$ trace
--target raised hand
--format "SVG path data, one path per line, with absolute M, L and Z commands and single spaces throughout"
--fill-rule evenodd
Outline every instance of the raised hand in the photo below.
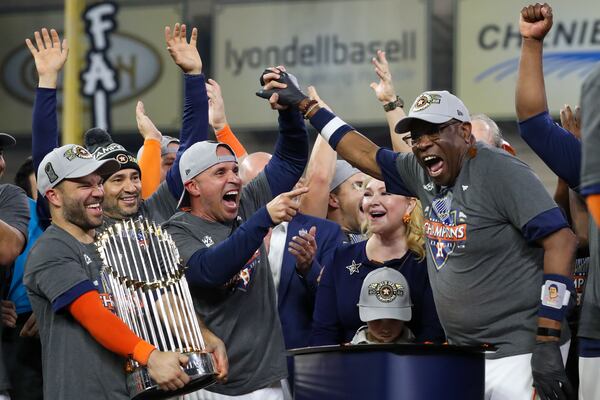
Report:
M 290 105 L 296 107 L 304 100 L 308 99 L 308 96 L 302 92 L 295 76 L 286 72 L 283 66 L 267 68 L 260 77 L 260 82 L 263 88 L 256 93 L 257 96 L 268 99 L 272 109 L 276 109 L 280 110 L 285 109 Z
M 560 119 L 562 127 L 573 134 L 575 136 L 580 139 L 581 137 L 581 108 L 578 106 L 576 106 L 574 112 L 569 105 L 565 105 L 565 107 L 560 110 Z
M 370 86 L 375 93 L 377 100 L 385 104 L 396 100 L 396 93 L 393 84 L 388 62 L 384 51 L 378 49 L 376 56 L 372 60 L 375 72 L 379 78 L 379 83 L 372 82 Z
M 546 3 L 542 4 L 536 3 L 536 4 L 525 7 L 521 10 L 519 26 L 521 36 L 525 39 L 533 39 L 542 41 L 551 28 L 553 23 L 552 8 Z
M 196 46 L 198 33 L 196 28 L 193 28 L 189 42 L 187 41 L 186 32 L 186 25 L 182 24 L 176 23 L 172 32 L 169 26 L 165 26 L 165 39 L 169 53 L 176 64 L 187 74 L 196 75 L 201 74 L 202 70 L 202 61 Z
M 144 139 L 154 139 L 160 142 L 162 138 L 162 135 L 150 118 L 146 115 L 144 105 L 142 101 L 138 101 L 136 107 L 136 119 L 138 130 Z
M 289 192 L 282 193 L 270 201 L 266 206 L 268 212 L 273 223 L 278 224 L 285 221 L 290 221 L 297 213 L 300 204 L 298 196 L 308 192 L 310 190 L 306 187 L 300 187 L 302 188 L 295 189 Z
M 34 58 L 36 68 L 39 78 L 38 86 L 42 88 L 57 88 L 58 73 L 65 63 L 68 55 L 68 47 L 66 39 L 61 42 L 58 34 L 55 29 L 51 29 L 49 33 L 46 28 L 42 28 L 41 33 L 37 31 L 34 32 L 35 44 L 28 38 L 25 40 L 26 44 Z
M 182 354 L 173 352 L 163 352 L 158 350 L 154 350 L 150 354 L 147 365 L 150 376 L 158 385 L 161 390 L 175 390 L 184 386 L 189 382 L 190 378 L 183 370 L 181 367 L 186 365 L 189 358 Z
M 312 226 L 308 232 L 301 232 L 298 236 L 294 236 L 288 244 L 288 251 L 296 257 L 296 269 L 302 276 L 306 276 L 310 270 L 313 261 L 317 251 L 317 246 L 315 238 L 316 236 L 316 227 Z
M 219 131 L 227 125 L 224 102 L 220 86 L 216 81 L 212 79 L 208 79 L 208 83 L 206 85 L 207 94 L 209 99 L 209 123 L 215 131 Z

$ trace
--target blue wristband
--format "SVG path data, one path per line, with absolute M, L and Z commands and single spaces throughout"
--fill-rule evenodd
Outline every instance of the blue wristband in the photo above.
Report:
M 544 285 L 542 286 L 541 297 L 541 302 L 538 314 L 538 316 L 562 322 L 565 317 L 571 294 L 575 290 L 573 280 L 561 275 L 555 274 L 544 274 Z
M 355 130 L 354 128 L 346 123 L 334 114 L 325 108 L 321 108 L 309 119 L 314 128 L 318 131 L 334 150 L 336 149 L 337 145 L 344 135 L 349 132 Z

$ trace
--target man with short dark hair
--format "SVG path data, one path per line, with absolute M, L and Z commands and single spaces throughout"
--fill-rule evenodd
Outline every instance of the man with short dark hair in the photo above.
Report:
M 100 399 L 128 399 L 123 365 L 128 356 L 142 365 L 146 365 L 151 376 L 162 389 L 171 390 L 182 387 L 190 379 L 180 366 L 186 364 L 188 358 L 178 353 L 161 352 L 138 337 L 102 303 L 101 296 L 109 296 L 100 275 L 102 262 L 95 246 L 95 230 L 102 225 L 102 176 L 116 171 L 120 166 L 116 160 L 97 161 L 83 146 L 65 145 L 50 152 L 41 162 L 37 177 L 39 191 L 48 201 L 53 223 L 42 235 L 31 250 L 25 270 L 24 280 L 33 309 L 38 321 L 42 346 L 44 397 L 50 399 L 71 399 L 85 397 Z
M 187 265 L 186 276 L 190 284 L 196 308 L 208 327 L 226 343 L 231 368 L 228 382 L 223 385 L 216 385 L 197 393 L 199 399 L 221 399 L 223 395 L 243 398 L 282 399 L 286 390 L 280 382 L 287 376 L 284 341 L 278 316 L 275 290 L 263 239 L 271 227 L 283 221 L 290 221 L 297 212 L 299 205 L 296 197 L 308 190 L 304 188 L 290 191 L 299 179 L 305 167 L 308 156 L 308 141 L 306 129 L 300 113 L 294 110 L 279 110 L 280 132 L 272 158 L 261 173 L 244 187 L 238 174 L 238 164 L 232 148 L 223 143 L 209 142 L 196 143 L 183 154 L 179 167 L 186 190 L 179 204 L 191 207 L 190 212 L 177 213 L 164 225 L 177 243 L 183 262 Z

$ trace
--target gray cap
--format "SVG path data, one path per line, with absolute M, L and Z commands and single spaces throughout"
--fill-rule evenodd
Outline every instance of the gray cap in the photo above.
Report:
M 68 144 L 53 150 L 44 157 L 38 168 L 37 175 L 37 187 L 40 194 L 45 197 L 47 191 L 53 188 L 61 182 L 66 179 L 83 177 L 95 172 L 102 176 L 109 175 L 119 170 L 120 166 L 119 162 L 114 159 L 98 160 L 92 156 L 90 152 L 81 146 L 73 144 Z
M 167 154 L 171 153 L 175 153 L 178 151 L 167 148 L 169 144 L 174 143 L 180 144 L 180 140 L 177 138 L 163 135 L 162 139 L 161 140 L 161 157 Z
M 16 145 L 16 141 L 15 139 L 12 135 L 5 133 L 0 133 L 0 148 Z
M 336 163 L 334 175 L 332 180 L 330 184 L 330 192 L 334 190 L 348 179 L 353 176 L 362 172 L 356 168 L 352 167 L 347 161 L 343 160 L 337 160 Z
M 463 102 L 457 97 L 447 91 L 430 91 L 420 94 L 411 107 L 408 116 L 400 120 L 395 127 L 395 132 L 400 133 L 409 132 L 411 129 L 411 125 L 414 120 L 420 120 L 435 124 L 440 124 L 455 119 L 464 122 L 470 122 L 470 114 Z
M 358 304 L 360 319 L 365 322 L 381 319 L 393 319 L 405 321 L 410 321 L 412 317 L 410 294 L 408 283 L 403 275 L 398 271 L 392 268 L 384 267 L 376 269 L 368 274 L 365 278 L 363 282 L 360 294 L 360 299 Z
M 217 164 L 225 162 L 238 162 L 234 152 L 228 144 L 211 141 L 203 141 L 195 143 L 184 152 L 180 158 L 179 163 L 180 176 L 184 185 L 193 178 L 208 169 Z M 231 152 L 231 155 L 220 156 L 216 155 L 217 149 L 220 145 L 226 148 Z M 186 205 L 188 200 L 187 190 L 185 188 L 179 201 L 178 207 Z
M 175 143 L 180 144 L 180 140 L 177 138 L 169 136 L 163 135 L 160 142 L 161 146 L 161 157 L 167 154 L 174 153 L 178 150 L 173 150 L 168 148 L 168 144 Z M 137 157 L 135 157 L 139 160 L 143 152 L 144 146 L 142 145 L 139 149 L 137 153 Z

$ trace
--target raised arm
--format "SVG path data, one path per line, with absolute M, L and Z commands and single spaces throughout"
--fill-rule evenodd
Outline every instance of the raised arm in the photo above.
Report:
M 306 195 L 302 197 L 300 209 L 302 213 L 322 218 L 326 218 L 328 210 L 328 205 L 331 181 L 334 177 L 337 154 L 321 136 L 318 136 L 315 141 L 306 170 L 305 177 L 305 185 L 311 189 Z M 308 93 L 310 98 L 316 100 L 320 107 L 331 110 L 320 98 L 314 86 L 308 86 Z
M 270 101 L 271 109 L 278 110 L 279 134 L 271 160 L 265 167 L 265 173 L 273 196 L 289 191 L 299 180 L 306 166 L 308 158 L 308 133 L 302 116 L 298 109 L 277 103 L 277 97 L 275 93 Z M 281 73 L 285 73 L 285 67 L 279 66 L 264 71 L 260 79 L 264 91 L 282 86 L 277 80 Z M 300 93 L 304 94 L 298 89 Z
M 193 28 L 189 42 L 186 36 L 186 25 L 175 24 L 173 31 L 169 26 L 165 27 L 165 37 L 167 48 L 175 64 L 179 66 L 184 73 L 184 107 L 180 137 L 180 144 L 174 164 L 167 174 L 166 178 L 170 191 L 174 197 L 178 199 L 184 190 L 179 171 L 179 160 L 184 151 L 196 142 L 207 140 L 208 134 L 208 99 L 206 91 L 205 80 L 202 70 L 202 61 L 196 46 L 197 38 L 197 29 Z
M 411 153 L 412 150 L 395 131 L 396 124 L 406 115 L 403 109 L 403 103 L 397 95 L 393 85 L 392 77 L 387 59 L 384 51 L 378 50 L 376 56 L 372 60 L 375 72 L 379 79 L 379 83 L 373 82 L 369 85 L 373 90 L 377 99 L 384 108 L 385 114 L 389 129 L 393 150 L 397 152 Z
M 580 175 L 579 171 L 581 163 L 581 145 L 580 141 L 564 129 L 554 123 L 548 111 L 544 80 L 542 60 L 544 38 L 552 26 L 552 8 L 548 5 L 536 4 L 523 8 L 520 15 L 520 31 L 523 39 L 516 91 L 516 110 L 519 121 L 519 130 L 522 137 L 532 149 L 548 166 L 555 174 L 568 183 L 571 188 L 578 189 Z
M 245 148 L 232 131 L 229 125 L 226 117 L 224 100 L 220 86 L 215 80 L 209 79 L 206 85 L 207 93 L 209 100 L 209 123 L 213 128 L 217 141 L 228 144 L 232 149 L 238 159 L 239 164 L 243 161 L 248 154 Z
M 154 193 L 160 184 L 160 178 L 161 174 L 160 170 L 161 160 L 161 144 L 162 134 L 156 127 L 152 121 L 147 115 L 145 111 L 144 104 L 138 100 L 136 107 L 136 119 L 138 130 L 144 139 L 144 145 L 142 153 L 138 162 L 141 170 L 142 188 L 142 198 L 146 199 Z
M 362 171 L 378 179 L 382 179 L 381 171 L 376 158 L 379 147 L 331 112 L 319 106 L 317 100 L 312 100 L 301 91 L 295 78 L 283 70 L 272 71 L 270 76 L 272 80 L 257 93 L 258 96 L 269 100 L 273 108 L 280 109 L 291 107 L 300 111 L 311 123 L 329 144 L 340 156 Z
M 32 151 L 34 166 L 36 171 L 44 156 L 58 146 L 58 127 L 56 109 L 56 90 L 59 73 L 66 61 L 68 53 L 66 38 L 61 42 L 56 30 L 43 28 L 40 32 L 34 32 L 35 45 L 28 37 L 25 42 L 33 56 L 39 80 L 34 103 L 32 127 Z
M 521 54 L 516 89 L 516 109 L 518 120 L 522 121 L 548 110 L 543 71 L 543 42 L 546 35 L 551 29 L 553 22 L 552 8 L 547 4 L 542 5 L 538 4 L 522 8 L 520 16 L 519 27 L 522 38 Z

